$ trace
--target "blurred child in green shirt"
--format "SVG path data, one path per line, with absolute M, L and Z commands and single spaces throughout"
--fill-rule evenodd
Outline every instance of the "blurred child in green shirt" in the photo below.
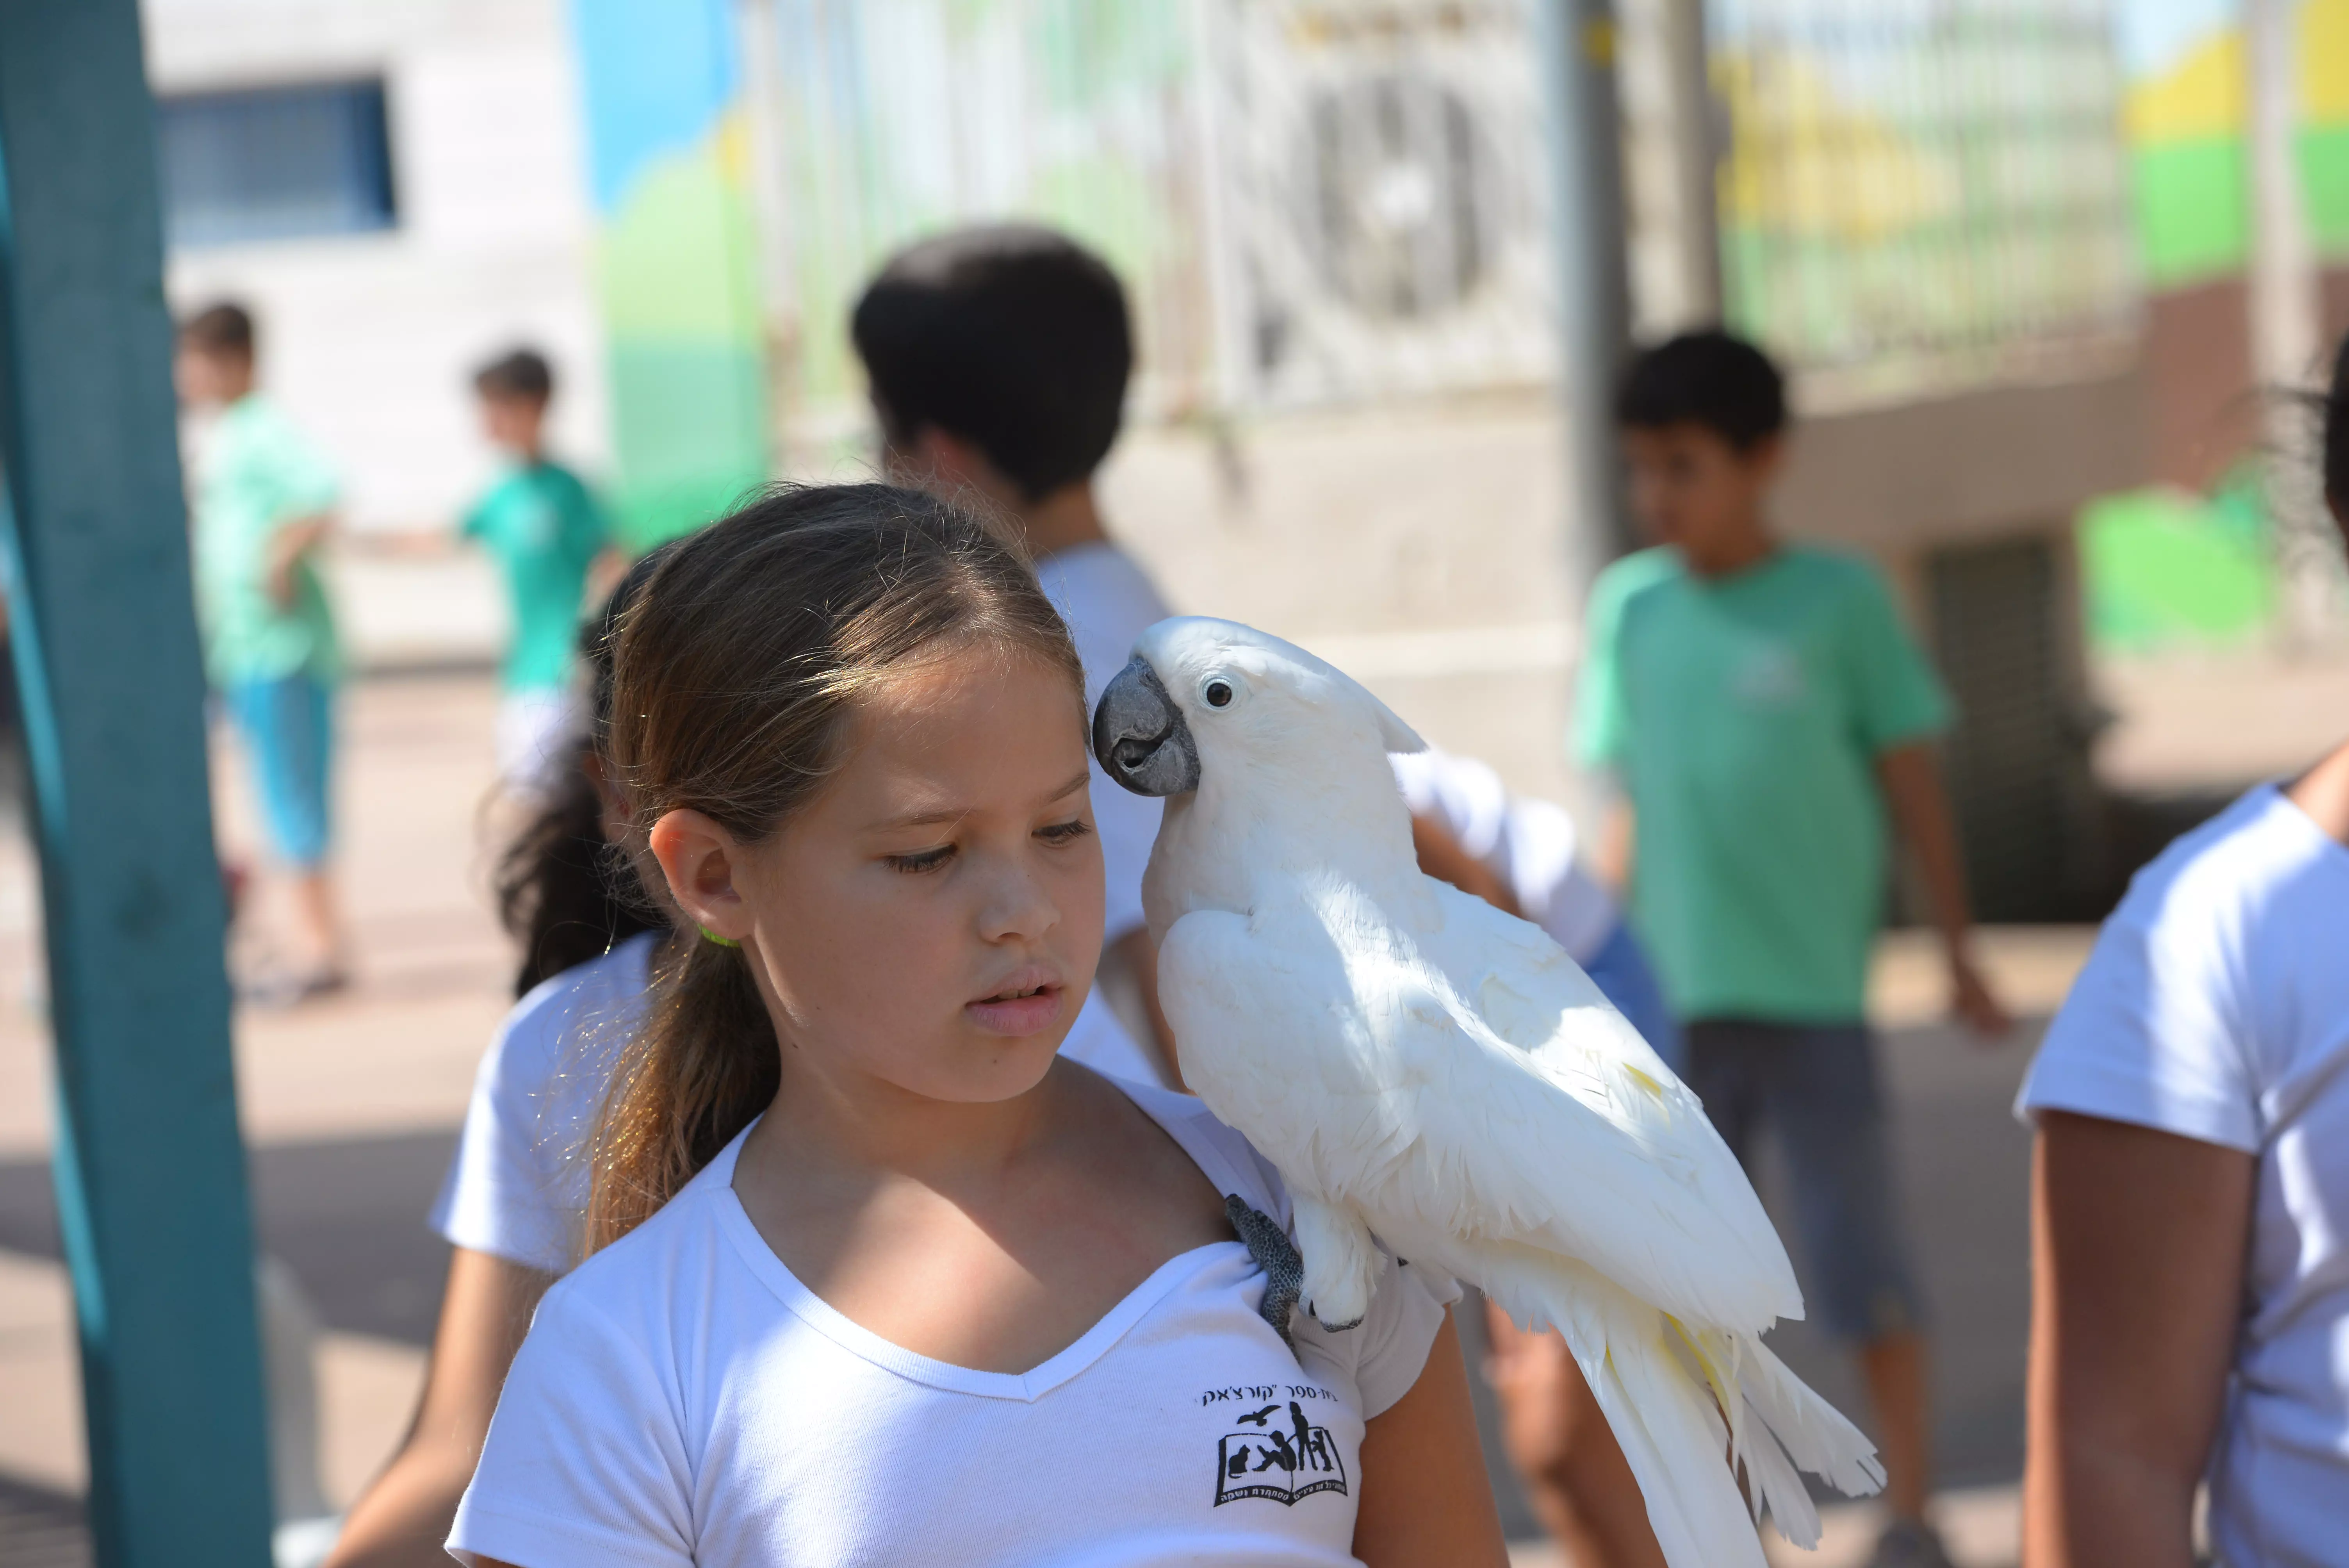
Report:
M 1985 1036 L 2003 1033 L 2007 1021 L 1971 957 L 1966 891 L 1930 742 L 1948 722 L 1951 706 L 1874 568 L 1854 555 L 1780 542 L 1764 521 L 1765 500 L 1781 467 L 1786 416 L 1782 376 L 1758 348 L 1713 330 L 1678 337 L 1639 356 L 1617 397 L 1635 510 L 1660 545 L 1613 564 L 1593 588 L 1577 725 L 1581 758 L 1617 775 L 1629 805 L 1627 882 L 1633 922 L 1687 1030 L 1688 1078 L 1720 1133 L 1745 1161 L 1766 1126 L 1785 1151 L 1819 1318 L 1858 1351 L 1879 1420 L 1892 1517 L 1874 1562 L 1938 1568 L 1947 1561 L 1922 1516 L 1927 1483 L 1924 1348 L 1916 1296 L 1896 1221 L 1865 1006 L 1867 966 L 1889 890 L 1887 818 L 1915 854 L 1945 950 L 1955 1013 Z
M 460 534 L 485 545 L 502 567 L 512 605 L 512 638 L 502 669 L 502 695 L 497 718 L 496 748 L 501 779 L 509 789 L 526 795 L 543 791 L 578 721 L 578 704 L 570 686 L 571 664 L 589 576 L 609 544 L 608 523 L 591 493 L 575 474 L 546 455 L 543 434 L 554 384 L 547 361 L 535 351 L 516 349 L 482 367 L 474 377 L 484 433 L 509 459 L 511 466 L 463 520 Z
M 334 694 L 342 671 L 335 620 L 315 562 L 338 498 L 335 472 L 315 445 L 256 389 L 254 325 L 243 307 L 222 303 L 191 317 L 180 330 L 174 377 L 187 405 L 216 415 L 197 462 L 192 522 L 195 581 L 208 677 L 244 741 L 270 848 L 291 883 L 295 950 L 290 966 L 256 983 L 254 992 L 278 1002 L 336 989 L 345 982 L 342 931 L 329 869 Z

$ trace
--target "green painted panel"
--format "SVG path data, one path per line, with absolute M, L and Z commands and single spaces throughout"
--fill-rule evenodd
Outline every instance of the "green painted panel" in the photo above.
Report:
M 2247 174 L 2241 141 L 2233 137 L 2209 137 L 2138 147 L 2131 154 L 2137 222 L 2147 282 L 2153 287 L 2178 286 L 2236 270 L 2244 264 L 2249 244 Z
M 713 519 L 766 478 L 764 378 L 761 360 L 753 347 L 734 344 L 616 338 L 610 346 L 613 410 L 618 474 L 613 499 L 623 542 L 636 551 L 688 531 Z
M 2256 637 L 2269 624 L 2277 600 L 2274 568 L 2255 493 L 2235 486 L 2210 500 L 2170 490 L 2147 490 L 2101 498 L 2083 510 L 2077 526 L 2091 638 L 2108 651 L 2141 651 L 2180 645 L 2225 645 Z
M 2297 150 L 2312 237 L 2321 252 L 2332 258 L 2349 258 L 2349 124 L 2311 128 L 2299 134 Z
M 605 226 L 598 243 L 598 282 L 608 332 L 634 338 L 730 338 L 755 344 L 761 332 L 754 221 L 747 197 L 727 170 L 721 140 L 715 137 L 686 151 L 657 160 L 640 176 Z

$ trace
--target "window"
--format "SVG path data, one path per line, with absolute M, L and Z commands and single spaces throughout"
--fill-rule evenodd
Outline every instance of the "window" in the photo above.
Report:
M 166 232 L 171 245 L 195 245 L 383 230 L 394 225 L 395 212 L 383 84 L 374 79 L 167 97 L 157 104 Z

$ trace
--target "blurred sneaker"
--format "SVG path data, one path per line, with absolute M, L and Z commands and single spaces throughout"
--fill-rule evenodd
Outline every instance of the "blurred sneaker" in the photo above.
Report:
M 259 975 L 239 987 L 240 998 L 251 1006 L 264 1010 L 285 1009 L 340 992 L 349 985 L 349 975 L 336 965 L 304 971 L 278 971 Z
M 1919 1521 L 1899 1520 L 1889 1524 L 1880 1536 L 1869 1562 L 1870 1568 L 1954 1568 L 1940 1539 L 1930 1525 Z

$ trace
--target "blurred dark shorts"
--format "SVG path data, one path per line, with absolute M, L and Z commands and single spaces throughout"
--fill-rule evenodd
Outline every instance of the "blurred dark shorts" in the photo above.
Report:
M 1689 1065 L 1683 1076 L 1725 1142 L 1752 1174 L 1757 1138 L 1765 1128 L 1780 1150 L 1788 1174 L 1810 1318 L 1840 1339 L 1865 1342 L 1920 1326 L 1920 1304 L 1900 1236 L 1871 1039 L 1864 1025 L 1819 1026 L 1714 1019 L 1692 1022 L 1684 1027 Z

